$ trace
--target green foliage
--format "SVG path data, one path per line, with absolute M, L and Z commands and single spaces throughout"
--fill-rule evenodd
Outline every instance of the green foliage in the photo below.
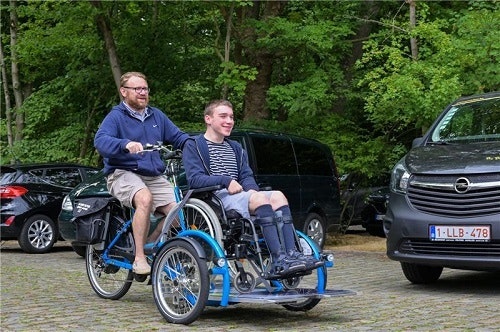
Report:
M 239 13 L 255 9 L 254 1 L 101 1 L 98 9 L 89 1 L 66 1 L 17 1 L 19 19 L 18 52 L 21 83 L 26 98 L 22 108 L 12 112 L 23 112 L 26 118 L 23 140 L 8 149 L 5 134 L 0 137 L 0 155 L 2 163 L 16 158 L 23 161 L 75 161 L 96 165 L 98 156 L 93 148 L 93 136 L 103 118 L 119 100 L 103 38 L 95 23 L 98 14 L 109 20 L 122 72 L 140 70 L 148 76 L 151 92 L 151 104 L 161 109 L 184 131 L 200 131 L 204 129 L 202 114 L 205 105 L 210 99 L 220 98 L 225 88 L 235 108 L 238 126 L 256 126 L 315 138 L 329 145 L 334 153 L 341 173 L 356 171 L 372 177 L 389 170 L 408 148 L 413 137 L 422 134 L 446 105 L 458 96 L 500 89 L 498 67 L 500 50 L 498 24 L 500 20 L 500 1 L 417 2 L 417 27 L 410 29 L 408 5 L 400 1 L 369 2 L 355 1 L 287 1 L 281 15 L 272 17 L 264 15 L 255 21 Z M 256 78 L 260 64 L 248 62 L 250 54 L 265 54 L 274 60 L 266 102 L 271 115 L 270 120 L 240 124 L 247 83 Z M 354 69 L 349 67 L 354 35 L 362 28 L 372 28 L 369 38 L 363 41 L 364 54 Z M 1 41 L 9 64 L 10 59 L 8 6 L 2 1 Z M 229 63 L 222 60 L 227 23 L 224 19 L 233 5 L 235 9 L 231 34 Z M 418 60 L 412 60 L 408 42 L 412 36 L 418 40 Z M 2 106 L 0 131 L 6 133 L 5 113 Z M 255 29 L 256 39 L 246 38 L 247 29 Z M 261 10 L 269 3 L 265 1 L 260 3 Z M 365 11 L 370 6 L 377 10 Z
M 244 96 L 244 92 L 248 81 L 251 81 L 255 79 L 257 74 L 257 69 L 246 65 L 238 65 L 231 61 L 221 63 L 222 72 L 219 75 L 214 81 L 221 87 L 226 86 L 230 87 L 234 92 L 234 94 L 240 98 Z
M 359 89 L 366 91 L 364 108 L 368 118 L 373 122 L 374 128 L 392 140 L 409 128 L 421 128 L 421 135 L 447 104 L 457 97 L 484 91 L 491 91 L 499 88 L 498 65 L 498 43 L 493 42 L 500 37 L 497 29 L 493 27 L 494 22 L 499 22 L 498 10 L 483 10 L 476 12 L 463 9 L 456 17 L 446 22 L 440 19 L 430 20 L 431 16 L 424 4 L 422 12 L 425 17 L 409 35 L 401 30 L 383 29 L 370 40 L 365 43 L 365 53 L 358 65 L 358 70 L 364 73 L 358 82 Z M 418 60 L 411 59 L 407 45 L 410 35 L 417 37 L 419 48 Z M 447 32 L 452 24 L 452 33 Z

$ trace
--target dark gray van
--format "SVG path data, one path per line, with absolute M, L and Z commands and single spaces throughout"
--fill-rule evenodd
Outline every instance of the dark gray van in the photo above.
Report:
M 391 178 L 389 203 L 384 221 L 384 230 L 387 235 L 387 253 L 389 258 L 400 262 L 405 277 L 412 283 L 432 283 L 439 279 L 444 267 L 469 270 L 491 270 L 500 271 L 500 91 L 479 95 L 461 98 L 453 102 L 444 110 L 424 136 L 415 140 L 412 149 L 394 167 Z
M 254 130 L 234 130 L 229 138 L 241 143 L 248 153 L 249 161 L 259 187 L 263 188 L 268 187 L 282 191 L 288 199 L 294 220 L 295 227 L 314 239 L 320 246 L 324 245 L 327 231 L 339 229 L 340 223 L 340 214 L 341 210 L 340 201 L 339 178 L 333 156 L 329 147 L 317 141 L 292 135 Z

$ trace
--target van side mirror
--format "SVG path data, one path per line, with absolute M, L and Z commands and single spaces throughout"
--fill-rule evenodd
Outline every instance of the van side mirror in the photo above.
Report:
M 412 143 L 412 148 L 419 146 L 423 143 L 424 139 L 423 137 L 417 137 L 419 138 L 415 138 Z

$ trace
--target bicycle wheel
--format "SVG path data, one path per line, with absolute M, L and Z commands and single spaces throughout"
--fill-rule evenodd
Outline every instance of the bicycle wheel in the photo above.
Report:
M 85 258 L 86 260 L 86 269 L 88 278 L 93 289 L 99 297 L 103 298 L 116 300 L 122 297 L 127 293 L 131 286 L 133 278 L 133 274 L 132 270 L 126 269 L 113 265 L 106 264 L 102 257 L 103 250 L 101 248 L 103 244 L 87 245 Z M 110 220 L 108 235 L 113 236 L 117 233 L 111 230 L 117 230 L 123 223 L 122 219 L 118 217 L 112 216 Z M 131 233 L 127 233 L 121 236 L 130 237 L 118 242 L 134 243 Z M 109 243 L 109 239 L 105 241 L 105 245 Z
M 171 323 L 185 324 L 189 324 L 196 320 L 203 310 L 208 299 L 209 291 L 209 274 L 206 262 L 199 257 L 194 247 L 186 241 L 178 239 L 165 245 L 158 254 L 153 265 L 152 274 L 152 282 L 154 299 L 159 311 L 166 320 Z
M 326 290 L 327 282 L 327 270 L 325 266 L 322 266 L 312 271 L 307 275 L 282 280 L 283 286 L 288 289 L 293 289 L 299 292 L 307 292 L 307 289 L 317 289 L 321 282 L 322 284 L 322 288 Z M 308 298 L 304 300 L 294 303 L 285 304 L 283 307 L 291 311 L 307 311 L 312 309 L 320 302 L 321 298 Z M 299 238 L 304 254 L 308 255 L 312 254 L 312 249 L 304 239 L 300 238 L 299 234 Z

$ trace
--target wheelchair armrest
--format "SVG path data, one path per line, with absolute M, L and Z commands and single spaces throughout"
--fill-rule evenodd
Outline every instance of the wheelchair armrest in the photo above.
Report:
M 200 188 L 192 189 L 192 193 L 209 192 L 211 192 L 222 189 L 222 186 L 220 185 L 216 185 L 214 186 L 204 187 Z M 187 192 L 187 189 L 186 191 L 183 192 Z
M 273 190 L 271 186 L 262 186 L 264 187 L 259 187 L 260 191 L 271 191 Z

